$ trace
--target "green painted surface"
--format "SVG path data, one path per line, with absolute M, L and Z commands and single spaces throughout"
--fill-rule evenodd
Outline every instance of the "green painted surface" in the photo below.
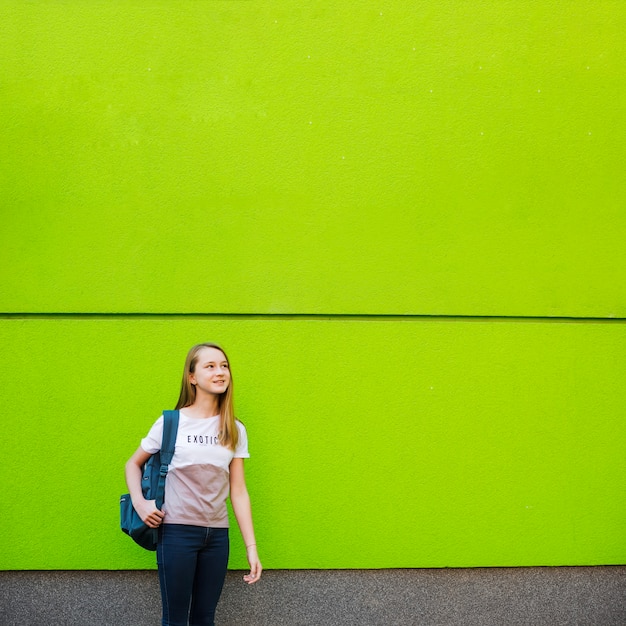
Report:
M 154 562 L 117 530 L 117 497 L 124 488 L 121 467 L 161 409 L 174 404 L 184 353 L 192 343 L 208 339 L 223 342 L 233 357 L 239 414 L 250 430 L 252 458 L 247 465 L 264 565 L 275 568 L 335 568 L 611 564 L 625 562 L 625 326 L 619 321 L 556 323 L 546 317 L 626 318 L 626 258 L 624 68 L 626 3 L 606 1 L 237 2 L 21 2 L 0 0 L 0 115 L 4 123 L 0 154 L 0 312 L 32 315 L 1 319 L 0 393 L 8 412 L 0 424 L 0 436 L 13 457 L 2 477 L 5 513 L 0 542 L 0 569 L 143 568 Z M 134 313 L 222 314 L 211 317 L 140 317 Z M 543 317 L 543 322 L 487 320 L 484 316 Z M 387 317 L 399 314 L 419 316 L 476 316 L 474 320 Z M 236 530 L 231 566 L 244 566 Z M 117 317 L 80 317 L 86 312 L 117 313 Z
M 0 231 L 0 312 L 156 312 L 347 313 L 622 317 L 626 315 L 623 270 L 626 260 L 624 72 L 626 5 L 622 0 L 349 2 L 215 1 L 0 2 L 0 112 L 3 128 L 0 157 L 2 227 Z
M 252 457 L 246 464 L 263 563 L 270 568 L 347 568 L 607 564 L 625 563 L 623 532 L 626 521 L 626 386 L 626 325 L 613 323 L 557 323 L 458 321 L 156 320 L 3 320 L 0 330 L 5 356 L 0 364 L 2 406 L 11 409 L 0 422 L 0 437 L 11 454 L 2 477 L 3 531 L 0 535 L 0 565 L 6 569 L 122 569 L 154 566 L 154 556 L 143 552 L 118 530 L 117 496 L 124 490 L 122 466 L 160 411 L 174 404 L 186 348 L 197 340 L 218 339 L 228 349 L 233 364 L 237 413 L 249 429 Z M 232 567 L 244 566 L 239 533 L 234 529 Z

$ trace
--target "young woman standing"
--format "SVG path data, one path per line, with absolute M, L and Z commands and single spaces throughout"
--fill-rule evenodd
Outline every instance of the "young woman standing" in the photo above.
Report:
M 163 626 L 211 626 L 226 574 L 229 552 L 227 500 L 228 494 L 245 543 L 250 570 L 243 578 L 248 583 L 255 583 L 261 576 L 262 567 L 258 556 L 252 520 L 250 501 L 245 482 L 243 458 L 249 458 L 246 428 L 236 420 L 233 411 L 233 382 L 228 359 L 218 344 L 204 343 L 192 347 L 187 356 L 177 408 L 181 411 L 174 455 L 167 476 L 163 510 L 157 510 L 154 501 L 144 500 L 141 487 L 142 467 L 152 454 L 160 450 L 163 430 L 163 416 L 158 419 L 126 465 L 126 480 L 134 507 L 141 518 L 150 527 L 159 527 L 157 558 L 162 600 Z

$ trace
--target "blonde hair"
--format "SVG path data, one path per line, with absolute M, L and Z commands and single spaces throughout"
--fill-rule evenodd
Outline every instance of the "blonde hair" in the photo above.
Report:
M 220 415 L 220 444 L 232 450 L 236 448 L 238 441 L 238 433 L 233 404 L 233 380 L 231 371 L 230 382 L 225 392 L 218 396 L 218 404 Z M 196 401 L 196 388 L 190 381 L 190 374 L 194 374 L 200 351 L 204 348 L 213 348 L 222 352 L 230 366 L 230 362 L 225 352 L 219 345 L 209 342 L 194 345 L 189 351 L 185 363 L 179 399 L 175 408 L 180 409 L 190 406 Z

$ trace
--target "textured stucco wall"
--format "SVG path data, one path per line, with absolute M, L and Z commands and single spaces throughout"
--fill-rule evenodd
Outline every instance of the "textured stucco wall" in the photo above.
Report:
M 265 562 L 268 567 L 321 568 L 596 564 L 619 563 L 624 560 L 624 431 L 626 326 L 613 324 L 457 321 L 269 320 L 236 320 L 122 319 L 7 320 L 0 328 L 7 355 L 0 368 L 4 390 L 34 389 L 12 419 L 2 421 L 2 436 L 27 460 L 5 474 L 9 492 L 1 553 L 4 568 L 58 569 L 146 567 L 155 561 L 118 531 L 116 497 L 123 489 L 122 466 L 160 410 L 175 402 L 186 347 L 199 337 L 218 337 L 228 348 L 234 367 L 238 412 L 250 431 L 251 451 L 248 474 Z M 241 542 L 235 532 L 234 563 L 242 565 Z
M 626 10 L 622 1 L 501 0 L 389 2 L 212 1 L 14 2 L 1 1 L 3 139 L 0 155 L 7 210 L 3 216 L 1 260 L 10 267 L 0 301 L 6 311 L 218 312 L 620 316 L 626 313 L 624 289 L 615 279 L 626 264 L 623 177 L 625 121 L 623 113 Z
M 0 331 L 5 356 L 0 364 L 0 393 L 8 416 L 0 422 L 0 436 L 16 460 L 2 476 L 6 530 L 0 537 L 1 569 L 127 569 L 152 567 L 154 558 L 134 547 L 117 529 L 117 497 L 123 489 L 122 465 L 156 416 L 175 402 L 184 354 L 191 344 L 208 338 L 223 343 L 233 359 L 239 415 L 250 429 L 252 458 L 247 465 L 264 565 L 275 568 L 456 567 L 625 563 L 622 530 L 626 521 L 625 316 L 624 59 L 626 7 L 622 2 L 237 2 L 0 2 L 0 104 L 5 140 L 1 142 Z M 231 564 L 243 568 L 243 555 L 236 539 Z

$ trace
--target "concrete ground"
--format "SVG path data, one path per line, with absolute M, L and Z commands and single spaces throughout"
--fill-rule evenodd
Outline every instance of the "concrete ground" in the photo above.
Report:
M 217 617 L 218 626 L 367 626 L 436 625 L 440 626 L 573 625 L 626 626 L 626 566 L 602 567 L 560 567 L 399 570 L 325 570 L 265 571 L 259 584 L 249 587 L 241 579 L 243 572 L 229 572 Z M 155 571 L 81 571 L 77 572 L 0 572 L 0 625 L 5 626 L 159 626 L 160 603 L 157 577 Z

